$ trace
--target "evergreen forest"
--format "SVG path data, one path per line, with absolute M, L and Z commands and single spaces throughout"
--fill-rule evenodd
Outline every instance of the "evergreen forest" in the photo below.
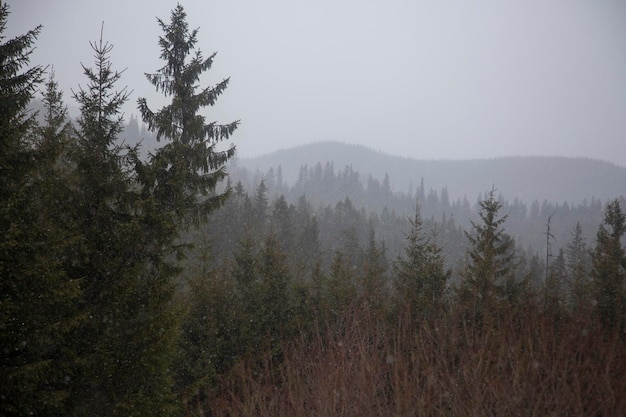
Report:
M 393 192 L 388 175 L 381 179 L 326 162 L 301 167 L 297 182 L 284 182 L 280 166 L 256 173 L 235 164 L 237 121 L 217 122 L 206 115 L 228 89 L 230 78 L 205 87 L 200 78 L 211 69 L 217 53 L 205 55 L 180 3 L 159 24 L 162 67 L 146 70 L 146 80 L 167 103 L 158 109 L 145 97 L 136 101 L 140 119 L 124 120 L 121 109 L 131 96 L 104 34 L 90 45 L 95 60 L 83 66 L 84 78 L 71 92 L 61 92 L 52 69 L 31 64 L 29 58 L 43 29 L 39 26 L 13 38 L 5 37 L 11 7 L 0 2 L 0 416 L 480 416 L 507 415 L 626 416 L 626 200 L 623 195 L 579 203 L 505 201 L 496 184 L 471 200 L 449 198 L 446 189 L 430 191 L 418 177 L 414 193 Z M 153 149 L 127 137 L 131 129 L 157 140 Z M 69 93 L 80 109 L 78 119 L 69 118 L 64 96 Z

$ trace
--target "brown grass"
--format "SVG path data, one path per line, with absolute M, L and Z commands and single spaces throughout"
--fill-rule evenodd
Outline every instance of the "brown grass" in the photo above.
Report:
M 314 337 L 300 340 L 285 348 L 284 361 L 277 365 L 252 366 L 249 361 L 241 361 L 224 383 L 210 410 L 213 416 L 328 416 L 571 416 L 626 416 L 626 344 L 618 337 L 607 337 L 589 320 L 563 320 L 556 322 L 528 313 L 526 317 L 502 317 L 481 329 L 465 323 L 454 313 L 435 323 L 415 323 L 400 319 L 392 325 L 363 311 L 352 310 L 341 324 L 318 331 Z

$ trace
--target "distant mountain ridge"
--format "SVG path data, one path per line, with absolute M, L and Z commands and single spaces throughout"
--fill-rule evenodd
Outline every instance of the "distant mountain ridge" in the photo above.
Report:
M 323 166 L 331 162 L 337 172 L 349 165 L 366 180 L 368 175 L 380 180 L 387 174 L 394 191 L 407 193 L 413 192 L 423 179 L 426 189 L 440 190 L 445 187 L 451 199 L 467 197 L 471 202 L 494 187 L 508 200 L 519 199 L 524 202 L 541 201 L 577 203 L 599 199 L 604 201 L 626 195 L 626 168 L 608 162 L 586 158 L 548 157 L 526 156 L 468 160 L 422 160 L 390 155 L 362 146 L 335 142 L 319 142 L 282 150 L 258 157 L 236 160 L 237 165 L 252 171 L 266 172 L 271 168 L 281 167 L 284 182 L 293 184 L 297 179 L 302 166 L 312 167 L 319 163 Z

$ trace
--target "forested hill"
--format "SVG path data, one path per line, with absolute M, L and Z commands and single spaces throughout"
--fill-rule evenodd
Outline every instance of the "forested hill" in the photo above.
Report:
M 626 195 L 626 168 L 607 162 L 585 158 L 547 157 L 506 157 L 491 159 L 461 160 L 421 160 L 389 155 L 363 146 L 332 142 L 321 142 L 278 151 L 260 157 L 237 160 L 238 165 L 251 171 L 267 172 L 271 168 L 281 167 L 283 181 L 293 184 L 297 180 L 302 166 L 313 167 L 319 163 L 323 166 L 328 162 L 332 163 L 335 170 L 341 170 L 347 165 L 365 178 L 369 175 L 381 181 L 388 174 L 392 190 L 412 194 L 422 179 L 427 189 L 441 190 L 445 186 L 451 199 L 467 197 L 471 202 L 479 195 L 495 187 L 504 198 L 510 200 L 517 198 L 523 201 L 540 201 L 580 203 L 596 198 L 604 201 Z

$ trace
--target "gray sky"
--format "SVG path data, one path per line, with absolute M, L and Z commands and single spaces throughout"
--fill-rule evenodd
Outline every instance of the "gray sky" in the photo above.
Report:
M 519 155 L 549 155 L 582 156 L 602 159 L 626 166 L 626 1 L 622 0 L 266 0 L 183 0 L 190 27 L 199 27 L 199 45 L 206 55 L 219 51 L 213 68 L 203 82 L 210 85 L 230 75 L 231 85 L 206 117 L 224 123 L 241 118 L 242 124 L 233 140 L 243 158 L 314 141 L 331 140 L 358 143 L 389 153 L 424 159 L 461 159 Z M 176 2 L 160 0 L 110 0 L 104 3 L 88 0 L 12 0 L 8 34 L 22 33 L 41 23 L 44 27 L 31 62 L 53 65 L 68 104 L 72 104 L 70 89 L 85 84 L 80 63 L 92 66 L 93 58 L 88 42 L 97 40 L 104 20 L 104 39 L 114 45 L 112 59 L 115 69 L 127 68 L 122 81 L 134 90 L 125 115 L 136 114 L 136 98 L 145 96 L 155 109 L 162 102 L 142 74 L 160 68 L 156 16 L 167 21 Z

